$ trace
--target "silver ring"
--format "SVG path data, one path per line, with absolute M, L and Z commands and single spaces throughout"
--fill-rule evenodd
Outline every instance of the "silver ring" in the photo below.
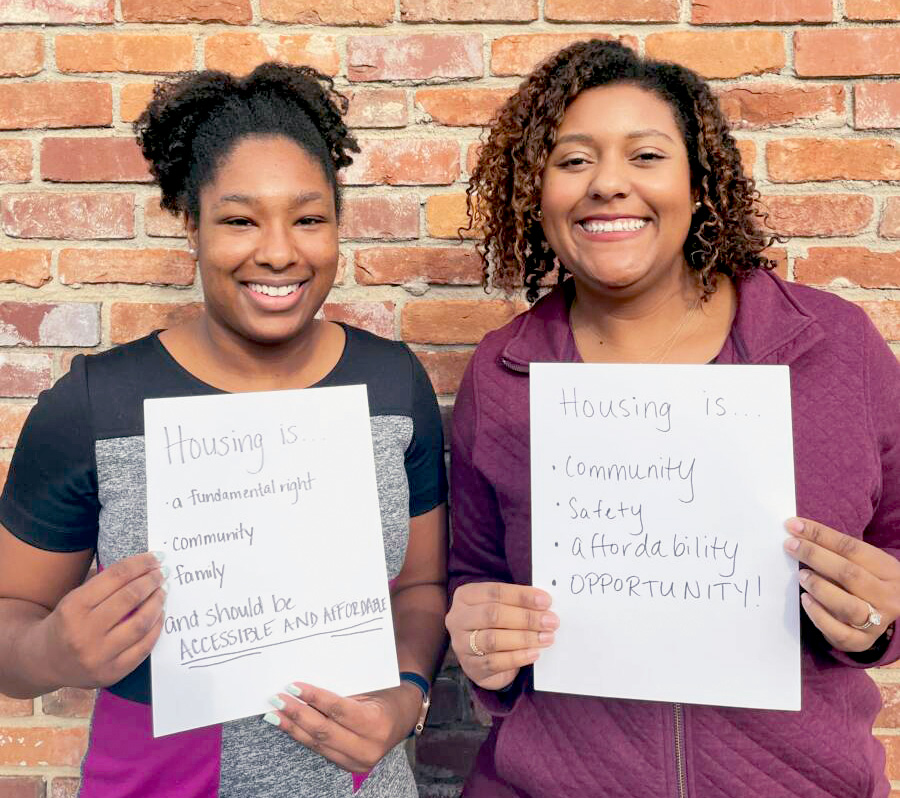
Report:
M 864 624 L 858 625 L 852 623 L 849 625 L 860 631 L 864 631 L 874 626 L 880 626 L 882 622 L 882 616 L 869 602 L 863 602 L 866 604 L 868 611 L 868 616 Z
M 486 653 L 478 647 L 476 641 L 477 635 L 480 630 L 475 629 L 471 631 L 469 638 L 469 646 L 471 651 L 474 656 L 482 657 L 486 655 Z

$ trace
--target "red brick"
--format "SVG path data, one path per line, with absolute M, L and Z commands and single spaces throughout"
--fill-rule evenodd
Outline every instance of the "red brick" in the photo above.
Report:
M 51 782 L 50 798 L 77 798 L 80 780 L 73 777 L 57 777 Z
M 900 726 L 900 684 L 892 683 L 879 683 L 878 686 L 880 690 L 883 704 L 882 708 L 874 723 L 874 727 L 883 728 L 891 728 Z
M 858 234 L 869 224 L 874 211 L 874 200 L 869 196 L 841 194 L 827 194 L 825 195 L 769 196 L 763 198 L 763 204 L 769 213 L 768 223 L 772 230 L 787 236 L 842 236 Z
M 74 688 L 63 688 L 42 696 L 42 711 L 44 715 L 69 718 L 85 718 L 90 717 L 94 704 L 95 694 L 94 690 Z
M 413 34 L 401 36 L 352 36 L 348 43 L 348 77 L 351 81 L 422 80 L 437 78 L 460 78 L 481 77 L 484 73 L 482 53 L 483 40 L 481 34 Z
M 0 798 L 44 798 L 45 794 L 45 787 L 43 778 L 39 776 L 0 776 Z
M 79 82 L 29 82 L 0 84 L 0 129 L 100 127 L 112 125 L 112 92 L 110 84 Z
M 51 253 L 47 250 L 15 249 L 17 250 L 0 250 L 0 283 L 10 282 L 37 288 L 48 282 L 51 278 Z
M 52 383 L 52 356 L 45 354 L 33 354 L 19 353 L 8 351 L 0 351 L 0 396 L 17 398 L 36 397 L 41 391 L 50 387 Z M 3 701 L 0 697 L 0 715 L 4 714 Z
M 113 137 L 95 138 L 67 138 L 45 138 L 41 143 L 40 167 L 42 179 L 52 182 L 148 182 L 152 179 L 140 149 L 133 138 Z
M 894 301 L 868 300 L 870 301 L 860 301 L 856 303 L 867 313 L 881 333 L 889 341 L 900 341 L 900 302 Z
M 248 73 L 261 63 L 272 60 L 288 63 L 309 65 L 329 75 L 336 75 L 340 66 L 337 37 L 320 34 L 299 34 L 289 35 L 225 32 L 208 36 L 205 43 L 205 67 L 212 69 L 219 69 L 238 74 Z
M 895 128 L 900 127 L 900 83 L 896 81 L 881 83 L 867 83 L 859 84 L 854 87 L 854 127 L 858 129 L 889 128 Z
M 536 20 L 538 16 L 538 0 L 400 0 L 400 17 L 403 22 L 519 22 Z
M 786 248 L 776 247 L 771 247 L 762 252 L 763 256 L 775 261 L 776 265 L 774 270 L 776 274 L 783 279 L 787 279 L 788 256 Z
M 832 0 L 792 0 L 788 2 L 781 0 L 739 0 L 695 0 L 692 4 L 692 14 L 691 23 L 696 24 L 748 23 L 770 23 L 831 22 L 833 17 Z
M 889 779 L 896 779 L 900 778 L 900 736 L 890 735 L 874 735 L 882 744 L 885 750 L 886 758 L 886 763 L 885 772 Z
M 25 77 L 34 75 L 41 71 L 44 61 L 44 49 L 43 38 L 39 33 L 11 31 L 0 33 L 0 77 Z
M 466 720 L 462 699 L 462 689 L 455 679 L 443 673 L 435 679 L 432 685 L 431 696 L 431 704 L 428 716 L 427 726 L 431 727 L 454 723 L 458 724 Z M 424 353 L 415 353 L 420 356 Z
M 32 146 L 30 140 L 8 139 L 0 141 L 0 183 L 22 183 L 31 181 L 32 165 Z
M 516 313 L 515 306 L 512 302 L 503 300 L 425 300 L 409 302 L 403 307 L 401 321 L 403 340 L 408 342 L 442 344 L 476 344 L 488 332 L 501 326 L 511 320 Z
M 460 228 L 468 227 L 468 218 L 466 212 L 466 195 L 462 193 L 433 195 L 426 200 L 426 226 L 429 236 L 434 238 L 451 239 L 460 239 Z M 462 230 L 462 238 L 477 238 L 478 234 L 476 230 Z
M 252 20 L 252 8 L 249 0 L 122 0 L 122 19 L 127 22 L 160 22 L 164 23 L 187 22 L 220 22 L 234 24 L 249 24 Z
M 295 23 L 307 25 L 358 25 L 381 26 L 388 24 L 394 17 L 394 0 L 260 0 L 260 11 L 263 19 L 283 23 Z
M 431 118 L 435 124 L 454 126 L 485 126 L 491 123 L 498 111 L 509 97 L 514 93 L 516 89 L 472 88 L 449 88 L 447 89 L 425 89 L 417 91 L 415 96 L 416 102 Z
M 39 765 L 62 766 L 74 767 L 79 764 L 86 748 L 88 729 L 83 727 L 72 728 L 38 727 L 0 727 L 0 740 L 5 741 L 0 747 L 0 766 L 19 766 L 34 767 Z
M 394 308 L 394 302 L 358 301 L 345 303 L 325 303 L 322 308 L 322 317 L 328 321 L 343 322 L 369 331 L 384 338 L 395 339 Z
M 800 30 L 794 34 L 795 70 L 797 75 L 803 77 L 831 76 L 838 77 L 848 77 L 868 75 L 889 75 L 900 73 L 900 28 L 872 28 Z
M 185 230 L 184 223 L 182 218 L 160 207 L 158 196 L 146 199 L 144 205 L 144 228 L 147 235 L 153 237 L 170 237 L 185 238 Z
M 467 174 L 471 175 L 477 164 L 480 154 L 482 146 L 480 142 L 473 142 L 468 148 L 466 158 L 466 170 Z
M 527 75 L 539 64 L 560 50 L 574 43 L 594 39 L 612 40 L 616 39 L 637 50 L 637 40 L 632 37 L 617 37 L 591 32 L 578 32 L 576 33 L 556 33 L 518 34 L 499 37 L 491 43 L 491 74 L 501 76 L 513 75 L 518 76 Z
M 436 394 L 443 395 L 456 393 L 466 367 L 473 353 L 469 350 L 465 351 L 442 350 L 440 351 L 419 351 L 415 352 L 428 374 Z M 434 720 L 433 716 L 429 719 Z
M 25 717 L 33 715 L 33 699 L 16 699 L 10 698 L 0 693 L 0 717 Z
M 800 282 L 817 285 L 825 285 L 837 280 L 846 281 L 867 288 L 900 288 L 900 251 L 888 252 L 876 252 L 860 247 L 810 247 L 807 257 L 795 257 L 794 266 L 795 279 Z
M 419 201 L 417 196 L 406 194 L 392 194 L 377 196 L 358 196 L 345 198 L 342 213 L 340 232 L 341 238 L 354 239 L 413 239 L 419 236 Z
M 743 171 L 748 176 L 753 174 L 756 160 L 756 143 L 752 140 L 741 140 L 739 139 L 735 142 L 740 154 Z
M 193 284 L 195 273 L 195 261 L 185 250 L 163 249 L 123 250 L 115 249 L 63 249 L 59 255 L 58 269 L 60 281 L 64 284 L 124 283 L 189 286 Z
M 125 84 L 121 89 L 120 98 L 120 118 L 126 122 L 132 122 L 138 118 L 148 104 L 152 96 L 154 83 L 150 82 Z
M 766 142 L 766 156 L 770 179 L 777 182 L 794 182 L 840 180 L 900 180 L 900 142 L 884 139 L 858 139 L 850 140 L 832 139 L 794 138 Z
M 470 285 L 480 283 L 482 270 L 480 257 L 474 250 L 457 247 L 384 247 L 358 250 L 355 255 L 356 282 L 365 285 L 402 284 L 419 281 L 432 284 Z
M 845 124 L 845 89 L 838 85 L 810 86 L 787 86 L 780 84 L 754 84 L 750 86 L 740 86 L 725 90 L 719 96 L 720 106 L 734 128 L 746 128 L 755 129 L 783 125 L 791 125 L 801 121 L 809 121 L 817 127 L 836 127 Z
M 33 303 L 8 301 L 0 303 L 0 346 L 96 346 L 100 339 L 100 304 L 71 302 L 65 303 Z
M 116 302 L 111 305 L 110 317 L 111 340 L 113 344 L 123 343 L 137 339 L 157 329 L 165 329 L 196 317 L 202 311 L 203 303 L 136 303 Z
M 3 22 L 7 24 L 29 24 L 112 23 L 114 19 L 114 0 L 4 0 L 3 9 Z
M 193 69 L 193 38 L 188 34 L 172 34 L 112 33 L 93 31 L 88 34 L 58 34 L 55 42 L 57 67 L 62 72 L 118 72 L 141 73 L 170 73 Z
M 676 22 L 679 18 L 679 0 L 630 0 L 626 3 L 619 0 L 546 0 L 544 16 L 547 20 L 566 22 Z
M 895 239 L 900 238 L 900 196 L 896 196 L 886 198 L 885 205 L 879 228 L 879 235 L 884 238 Z
M 844 15 L 846 19 L 868 21 L 900 21 L 900 0 L 844 0 Z
M 428 139 L 399 139 L 393 140 L 373 139 L 360 142 L 362 151 L 354 156 L 354 163 L 342 172 L 344 183 L 352 185 L 444 185 L 454 182 L 460 175 L 460 161 L 459 144 L 455 141 Z
M 0 403 L 0 448 L 13 448 L 17 441 L 23 425 L 32 405 L 20 404 Z M 5 764 L 3 759 L 4 753 L 2 742 L 4 738 L 4 730 L 0 727 L 0 765 Z
M 459 778 L 466 777 L 474 764 L 477 753 L 486 735 L 486 731 L 464 730 L 433 730 L 418 740 L 416 746 L 416 763 L 427 775 L 430 770 L 436 771 L 442 777 L 446 777 L 447 772 Z
M 775 31 L 752 31 L 730 30 L 711 32 L 678 31 L 649 34 L 646 39 L 646 54 L 653 58 L 677 62 L 694 70 L 706 78 L 733 78 L 745 75 L 779 71 L 786 63 L 783 33 Z
M 57 194 L 34 192 L 32 193 L 8 194 L 0 200 L 0 225 L 7 235 L 17 238 L 89 239 L 113 239 L 132 238 L 134 234 L 134 198 L 132 194 L 105 193 L 77 193 Z
M 371 89 L 359 88 L 346 93 L 351 101 L 345 120 L 346 124 L 352 128 L 383 128 L 406 127 L 408 119 L 406 92 L 402 89 Z
M 0 492 L 5 485 L 8 475 L 9 467 L 9 460 L 0 460 Z M 5 713 L 0 713 L 1 715 Z

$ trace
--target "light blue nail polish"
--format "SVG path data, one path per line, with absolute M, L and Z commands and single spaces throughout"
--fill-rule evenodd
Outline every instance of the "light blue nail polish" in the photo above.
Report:
M 161 566 L 160 571 L 165 580 L 169 577 L 170 569 L 166 566 Z
M 269 698 L 269 703 L 277 709 L 282 710 L 286 708 L 286 704 L 280 697 L 276 695 Z
M 170 587 L 168 580 L 165 580 L 160 586 L 160 588 L 165 595 L 167 595 L 169 591 Z
M 299 698 L 302 694 L 302 690 L 294 684 L 290 684 L 286 686 L 285 690 L 289 693 L 295 697 Z
M 280 719 L 275 713 L 269 712 L 263 716 L 263 720 L 268 723 L 274 726 L 280 726 Z
M 163 562 L 167 554 L 163 551 L 153 551 L 149 553 L 151 553 L 159 563 Z

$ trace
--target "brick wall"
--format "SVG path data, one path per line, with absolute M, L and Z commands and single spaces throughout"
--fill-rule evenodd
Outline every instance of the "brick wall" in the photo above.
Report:
M 464 185 L 482 126 L 535 62 L 571 41 L 596 35 L 616 37 L 650 55 L 677 60 L 713 79 L 779 232 L 792 236 L 776 253 L 788 278 L 825 287 L 861 304 L 900 354 L 900 85 L 889 76 L 900 74 L 900 0 L 233 0 L 0 0 L 0 478 L 4 475 L 21 424 L 36 395 L 67 369 L 72 354 L 127 341 L 193 312 L 202 296 L 177 223 L 158 209 L 155 192 L 129 132 L 156 75 L 209 66 L 241 72 L 268 58 L 311 64 L 333 76 L 352 97 L 351 124 L 359 130 L 364 150 L 348 173 L 342 271 L 324 313 L 412 343 L 447 407 L 472 349 L 484 332 L 507 321 L 520 305 L 479 291 L 479 265 L 470 245 L 454 241 L 463 213 Z M 0 698 L 0 798 L 62 798 L 73 795 L 92 696 L 81 690 L 63 690 L 31 702 Z M 485 730 L 451 663 L 437 682 L 430 731 L 417 745 L 423 796 L 452 796 Z M 877 726 L 900 797 L 900 668 L 873 673 L 887 704 Z

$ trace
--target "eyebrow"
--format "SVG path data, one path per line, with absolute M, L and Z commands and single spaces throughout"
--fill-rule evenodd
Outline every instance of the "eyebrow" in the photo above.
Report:
M 628 132 L 625 137 L 628 139 L 635 139 L 656 136 L 663 137 L 673 142 L 673 138 L 664 132 L 657 129 L 650 128 Z M 556 145 L 573 142 L 576 143 L 593 144 L 594 140 L 590 135 L 581 133 L 572 133 L 561 136 L 556 142 Z
M 229 194 L 219 198 L 214 207 L 218 207 L 223 204 L 231 202 L 248 205 L 252 205 L 256 203 L 258 198 L 251 195 L 239 194 Z M 318 191 L 313 191 L 301 193 L 296 195 L 291 202 L 291 206 L 299 206 L 322 198 L 322 193 Z

